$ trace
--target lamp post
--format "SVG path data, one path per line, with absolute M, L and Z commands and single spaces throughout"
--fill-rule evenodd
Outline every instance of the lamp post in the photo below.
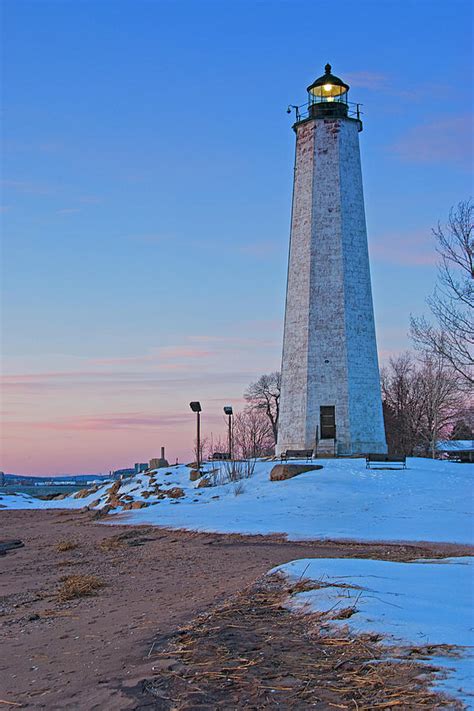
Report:
M 224 412 L 228 417 L 228 446 L 229 456 L 232 460 L 232 422 L 233 410 L 232 406 L 224 406 Z
M 201 456 L 200 433 L 200 414 L 202 409 L 200 402 L 196 401 L 192 401 L 194 402 L 190 402 L 190 406 L 191 410 L 197 414 L 197 435 L 196 439 L 197 445 L 197 467 L 198 471 L 200 470 L 201 460 Z

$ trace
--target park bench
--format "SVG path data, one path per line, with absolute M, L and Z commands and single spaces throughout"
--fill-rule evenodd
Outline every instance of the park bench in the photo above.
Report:
M 304 459 L 307 461 L 311 459 L 313 455 L 313 449 L 293 450 L 289 449 L 282 453 L 281 453 L 280 457 L 281 461 L 286 461 L 289 459 Z
M 227 452 L 214 452 L 212 455 L 212 460 L 217 461 L 221 461 L 230 460 L 230 454 Z
M 397 469 L 406 469 L 406 456 L 404 455 L 369 454 L 366 457 L 366 468 Z

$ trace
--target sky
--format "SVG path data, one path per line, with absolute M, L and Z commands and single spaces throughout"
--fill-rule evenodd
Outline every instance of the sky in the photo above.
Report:
M 104 472 L 151 459 L 165 445 L 169 461 L 190 459 L 195 423 L 189 400 L 201 400 L 204 435 L 226 436 L 222 405 L 242 409 L 244 388 L 259 375 L 280 367 L 295 138 L 286 106 L 305 102 L 307 87 L 330 61 L 334 73 L 350 84 L 349 100 L 363 103 L 364 130 L 360 138 L 377 337 L 381 363 L 409 346 L 409 314 L 423 314 L 436 277 L 436 255 L 430 228 L 446 218 L 450 208 L 472 192 L 472 6 L 468 0 L 387 0 L 329 3 L 316 0 L 68 0 L 48 1 L 2 0 L 2 230 L 1 367 L 3 382 L 0 469 L 6 472 L 41 474 Z

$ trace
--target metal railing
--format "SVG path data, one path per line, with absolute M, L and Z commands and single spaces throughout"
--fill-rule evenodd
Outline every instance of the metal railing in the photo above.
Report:
M 358 103 L 342 101 L 336 101 L 332 102 L 315 102 L 309 103 L 307 102 L 298 106 L 296 105 L 289 105 L 287 109 L 287 113 L 291 114 L 294 110 L 296 121 L 294 122 L 298 123 L 307 119 L 310 118 L 312 106 L 318 105 L 322 103 L 330 103 L 331 106 L 341 104 L 348 107 L 347 116 L 348 117 L 356 119 L 360 121 L 363 114 L 361 110 L 362 104 Z

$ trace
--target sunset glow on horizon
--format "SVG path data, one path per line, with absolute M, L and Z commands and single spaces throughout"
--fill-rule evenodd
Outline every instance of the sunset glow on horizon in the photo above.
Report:
M 0 469 L 7 473 L 28 474 L 103 473 L 157 457 L 163 445 L 170 463 L 191 460 L 196 423 L 188 402 L 201 400 L 204 437 L 225 438 L 224 404 L 243 409 L 245 389 L 255 378 L 280 368 L 294 156 L 294 135 L 286 109 L 289 102 L 302 103 L 306 88 L 329 60 L 335 73 L 350 83 L 349 100 L 363 103 L 364 130 L 360 136 L 379 357 L 382 362 L 409 347 L 409 314 L 422 314 L 435 282 L 437 257 L 430 229 L 445 220 L 452 205 L 469 197 L 472 165 L 471 106 L 465 87 L 472 87 L 469 26 L 472 9 L 469 2 L 431 3 L 428 22 L 424 3 L 361 3 L 342 2 L 337 45 L 331 36 L 312 37 L 320 8 L 309 0 L 221 3 L 213 1 L 60 3 L 7 0 L 4 4 L 4 105 L 2 205 L 2 412 Z M 452 76 L 463 89 L 462 99 L 452 97 Z

